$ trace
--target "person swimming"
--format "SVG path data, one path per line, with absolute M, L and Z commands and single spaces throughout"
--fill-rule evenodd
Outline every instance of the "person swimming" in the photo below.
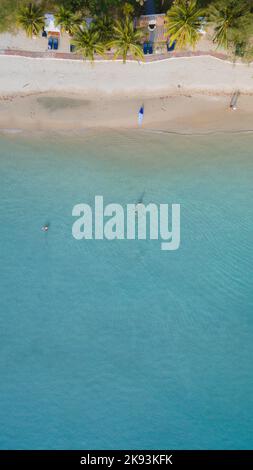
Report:
M 135 212 L 138 213 L 138 211 L 141 207 L 142 209 L 144 196 L 145 195 L 145 191 L 143 191 L 140 197 L 136 203 L 135 204 Z
M 43 232 L 47 232 L 49 228 L 49 226 L 50 225 L 46 224 L 45 225 L 41 227 L 41 229 Z

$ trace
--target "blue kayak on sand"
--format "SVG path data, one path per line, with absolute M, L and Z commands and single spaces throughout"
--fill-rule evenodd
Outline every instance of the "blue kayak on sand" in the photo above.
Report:
M 139 111 L 138 116 L 138 124 L 141 125 L 143 120 L 144 114 L 144 105 L 142 105 Z

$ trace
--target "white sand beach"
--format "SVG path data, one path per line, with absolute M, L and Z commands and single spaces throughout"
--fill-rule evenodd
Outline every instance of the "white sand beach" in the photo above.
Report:
M 249 65 L 238 63 L 234 64 L 228 61 L 222 60 L 209 56 L 171 58 L 155 62 L 139 63 L 131 61 L 124 65 L 121 61 L 98 61 L 93 64 L 83 61 L 47 58 L 33 58 L 2 55 L 0 59 L 0 94 L 5 95 L 32 92 L 73 92 L 89 95 L 107 94 L 122 95 L 145 95 L 177 92 L 180 86 L 180 91 L 189 92 L 229 93 L 238 88 L 245 93 L 253 93 L 253 64 Z
M 83 61 L 58 59 L 34 58 L 0 55 L 0 128 L 45 129 L 78 129 L 96 127 L 137 127 L 137 111 L 141 104 L 145 105 L 144 127 L 184 132 L 189 132 L 193 129 L 203 132 L 213 130 L 249 130 L 253 129 L 253 86 L 253 64 L 247 65 L 240 63 L 235 64 L 209 56 L 182 58 L 174 58 L 148 63 L 128 62 L 125 66 L 122 62 L 100 61 L 91 64 Z M 237 89 L 241 92 L 237 111 L 233 112 L 229 109 L 230 95 Z

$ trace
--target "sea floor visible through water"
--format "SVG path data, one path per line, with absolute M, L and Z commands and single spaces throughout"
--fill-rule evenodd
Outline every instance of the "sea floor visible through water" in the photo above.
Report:
M 252 366 L 253 342 L 253 302 L 252 279 L 253 253 L 253 158 L 252 154 L 253 134 L 215 134 L 207 136 L 185 136 L 137 131 L 114 131 L 108 132 L 11 134 L 0 136 L 0 233 L 1 239 L 0 262 L 0 449 L 251 449 L 253 444 L 253 389 Z M 93 205 L 95 195 L 103 195 L 105 202 L 134 203 L 143 195 L 143 203 L 176 203 L 181 205 L 181 245 L 177 251 L 161 251 L 159 242 L 152 240 L 75 240 L 72 236 L 72 206 L 82 202 Z M 41 232 L 41 225 L 51 224 L 47 233 Z

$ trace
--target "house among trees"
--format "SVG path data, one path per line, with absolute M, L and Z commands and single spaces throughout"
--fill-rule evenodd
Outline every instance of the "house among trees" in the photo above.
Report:
M 140 28 L 143 33 L 143 44 L 147 43 L 152 46 L 152 52 L 157 53 L 164 53 L 167 49 L 168 38 L 168 34 L 165 27 L 165 14 L 155 14 L 151 15 L 143 15 L 138 18 L 136 22 L 137 27 Z M 145 53 L 145 47 L 144 50 Z

